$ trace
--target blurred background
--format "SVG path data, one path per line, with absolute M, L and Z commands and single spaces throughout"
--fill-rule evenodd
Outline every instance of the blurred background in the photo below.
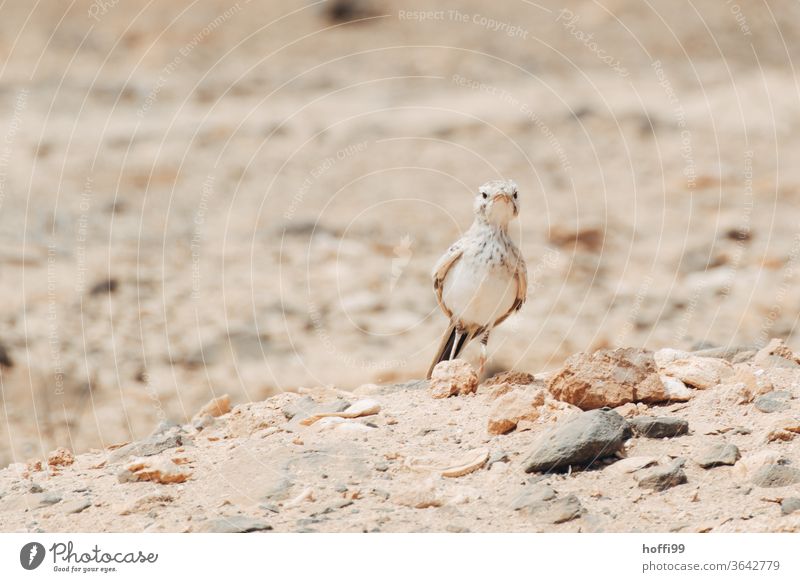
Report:
M 237 403 L 304 386 L 333 385 L 347 389 L 369 382 L 395 382 L 422 377 L 446 324 L 433 295 L 429 273 L 440 254 L 470 225 L 475 189 L 488 178 L 509 177 L 519 182 L 522 211 L 513 229 L 528 262 L 530 289 L 525 309 L 492 335 L 490 369 L 551 370 L 573 352 L 615 346 L 676 347 L 764 343 L 778 336 L 797 346 L 800 170 L 797 163 L 800 89 L 794 66 L 800 44 L 800 5 L 792 1 L 745 2 L 710 0 L 648 4 L 631 0 L 528 2 L 334 0 L 322 1 L 80 1 L 5 2 L 0 12 L 0 466 L 34 457 L 60 445 L 79 451 L 143 437 L 163 420 L 184 422 L 208 399 L 228 392 Z

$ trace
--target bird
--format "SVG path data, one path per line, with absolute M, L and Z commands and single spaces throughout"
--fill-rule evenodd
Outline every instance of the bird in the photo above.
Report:
M 514 313 L 520 310 L 527 298 L 527 270 L 524 258 L 508 234 L 509 223 L 519 215 L 519 201 L 518 186 L 513 180 L 498 179 L 488 181 L 479 188 L 473 204 L 474 220 L 470 228 L 440 257 L 433 270 L 433 287 L 439 307 L 450 320 L 427 374 L 429 380 L 437 363 L 457 358 L 467 344 L 478 336 L 481 343 L 479 374 L 483 372 L 488 341 L 492 330 Z

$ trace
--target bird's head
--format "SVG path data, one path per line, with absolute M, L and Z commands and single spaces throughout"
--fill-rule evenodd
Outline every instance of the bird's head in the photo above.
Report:
M 480 219 L 494 226 L 506 227 L 511 220 L 517 216 L 519 212 L 518 189 L 517 184 L 512 180 L 501 180 L 490 180 L 479 188 L 474 207 L 475 214 Z

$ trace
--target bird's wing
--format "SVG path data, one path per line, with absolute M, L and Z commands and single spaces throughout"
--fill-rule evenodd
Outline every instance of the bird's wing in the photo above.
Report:
M 527 272 L 527 268 L 524 259 L 519 251 L 514 248 L 513 259 L 515 262 L 515 269 L 514 276 L 517 286 L 515 300 L 510 310 L 495 321 L 494 326 L 497 326 L 514 313 L 520 310 L 526 300 L 528 287 Z
M 448 317 L 452 317 L 452 312 L 445 304 L 443 300 L 443 292 L 444 280 L 452 266 L 460 259 L 463 253 L 463 242 L 459 240 L 451 246 L 448 250 L 439 260 L 436 264 L 433 270 L 433 285 L 438 304 L 442 310 Z

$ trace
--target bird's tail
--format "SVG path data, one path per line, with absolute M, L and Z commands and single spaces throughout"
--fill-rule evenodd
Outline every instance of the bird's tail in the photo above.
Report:
M 454 351 L 453 350 L 454 343 L 456 342 L 456 326 L 452 322 L 443 336 L 442 340 L 428 371 L 426 377 L 430 380 L 433 370 L 437 364 L 443 361 L 450 360 L 452 355 L 452 359 L 458 358 L 459 355 L 468 342 L 474 337 L 474 334 L 467 331 L 462 331 Z

